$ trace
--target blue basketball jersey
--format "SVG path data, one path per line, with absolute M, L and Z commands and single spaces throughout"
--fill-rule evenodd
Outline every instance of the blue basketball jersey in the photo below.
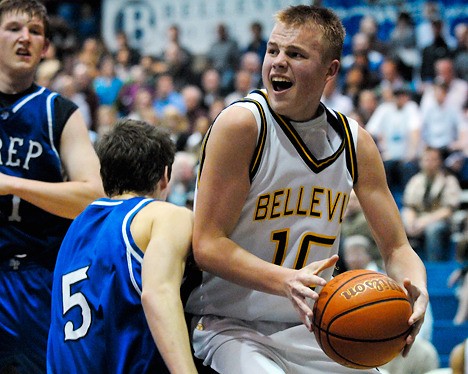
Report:
M 146 321 L 141 301 L 141 270 L 144 253 L 135 244 L 130 231 L 130 225 L 135 215 L 145 206 L 153 200 L 138 197 L 127 200 L 113 200 L 105 198 L 97 200 L 89 206 L 75 219 L 65 237 L 57 258 L 52 291 L 52 320 L 49 333 L 47 363 L 48 373 L 139 373 L 164 373 L 168 371 L 157 349 Z
M 55 99 L 59 95 L 43 87 L 35 86 L 28 94 L 20 98 L 12 106 L 0 108 L 0 172 L 11 176 L 48 182 L 64 182 L 64 177 L 58 151 L 63 125 L 55 124 Z M 47 265 L 52 266 L 61 241 L 69 226 L 70 220 L 53 215 L 13 195 L 0 196 L 0 262 L 18 255 L 26 254 L 28 258 L 36 260 Z

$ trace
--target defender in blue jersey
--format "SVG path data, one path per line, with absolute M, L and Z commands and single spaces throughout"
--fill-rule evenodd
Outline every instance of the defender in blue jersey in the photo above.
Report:
M 46 357 L 47 335 L 49 331 L 52 276 L 57 253 L 71 219 L 77 215 L 92 201 L 104 194 L 99 175 L 99 163 L 90 141 L 84 121 L 75 104 L 51 91 L 33 83 L 36 69 L 48 46 L 48 20 L 45 8 L 41 3 L 31 0 L 1 0 L 0 5 L 0 44 L 2 49 L 0 55 L 0 372 L 41 373 L 46 371 Z
M 88 206 L 72 223 L 60 249 L 55 269 L 52 293 L 52 319 L 49 336 L 47 362 L 48 373 L 113 373 L 197 373 L 193 361 L 180 293 L 186 260 L 191 248 L 192 212 L 186 208 L 164 202 L 176 148 L 168 134 L 146 123 L 127 119 L 117 123 L 113 130 L 99 141 L 97 150 L 101 163 L 101 174 L 105 191 L 109 198 L 98 199 Z

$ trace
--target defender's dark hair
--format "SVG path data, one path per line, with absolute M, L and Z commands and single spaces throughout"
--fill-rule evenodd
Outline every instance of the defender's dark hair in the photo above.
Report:
M 166 167 L 170 176 L 175 155 L 175 145 L 167 131 L 142 121 L 123 119 L 118 121 L 110 132 L 106 134 L 98 141 L 96 149 L 101 165 L 100 171 L 105 192 L 110 197 L 126 193 L 133 192 L 139 195 L 148 195 L 153 193 L 159 180 L 163 177 Z
M 0 0 L 0 23 L 4 15 L 8 13 L 23 13 L 27 14 L 30 18 L 37 18 L 43 21 L 44 27 L 45 36 L 48 40 L 50 37 L 50 23 L 47 10 L 45 6 L 41 2 L 37 0 Z

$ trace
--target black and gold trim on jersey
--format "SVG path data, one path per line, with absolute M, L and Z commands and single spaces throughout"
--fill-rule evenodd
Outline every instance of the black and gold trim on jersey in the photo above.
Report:
M 206 144 L 212 129 L 212 125 L 211 125 L 206 133 L 204 138 L 200 147 L 199 161 L 199 165 L 197 175 L 197 186 L 198 186 L 200 179 L 201 174 L 204 163 L 204 161 L 206 154 Z
M 260 132 L 258 138 L 257 144 L 251 161 L 249 174 L 250 176 L 250 181 L 252 181 L 259 167 L 262 153 L 265 146 L 267 131 L 266 120 L 265 113 L 263 108 L 259 102 L 245 97 L 242 101 L 241 99 L 240 102 L 246 102 L 253 103 L 257 108 L 259 112 L 261 120 L 260 128 Z
M 353 183 L 356 184 L 358 177 L 357 158 L 356 149 L 347 117 L 343 115 L 339 112 L 334 111 L 337 117 L 339 117 L 344 125 L 343 127 L 346 134 L 346 144 L 347 148 L 346 157 L 346 161 L 348 170 L 353 179 Z M 331 112 L 327 111 L 327 115 Z
M 322 104 L 320 104 L 322 108 L 326 113 L 328 122 L 341 137 L 342 141 L 338 149 L 330 157 L 318 160 L 309 150 L 291 123 L 288 119 L 275 113 L 270 106 L 267 94 L 259 89 L 254 92 L 263 96 L 273 117 L 297 151 L 300 156 L 308 166 L 314 173 L 319 173 L 330 165 L 345 151 L 348 170 L 355 184 L 357 181 L 357 159 L 353 140 L 349 123 L 345 116 L 338 112 L 334 112 L 335 115 Z
M 250 176 L 250 180 L 251 182 L 256 173 L 259 167 L 262 153 L 265 146 L 267 130 L 266 132 L 266 119 L 264 110 L 260 103 L 254 100 L 248 98 L 244 98 L 229 105 L 230 106 L 236 103 L 241 102 L 248 102 L 254 104 L 257 108 L 260 115 L 261 120 L 260 131 L 258 138 L 257 144 L 252 157 L 249 174 Z M 199 165 L 197 179 L 197 185 L 200 179 L 202 169 L 204 164 L 204 160 L 206 155 L 206 144 L 211 132 L 213 125 L 213 123 L 209 128 L 202 142 L 201 147 L 199 158 Z

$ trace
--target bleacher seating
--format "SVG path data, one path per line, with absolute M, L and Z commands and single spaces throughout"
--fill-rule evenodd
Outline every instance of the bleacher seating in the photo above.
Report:
M 453 320 L 458 303 L 454 289 L 447 286 L 447 280 L 452 271 L 460 266 L 456 261 L 450 261 L 448 262 L 427 262 L 426 266 L 428 277 L 428 288 L 434 320 L 433 327 L 432 342 L 440 355 L 440 367 L 448 367 L 450 353 L 454 346 L 468 337 L 468 323 L 461 325 L 454 325 Z

